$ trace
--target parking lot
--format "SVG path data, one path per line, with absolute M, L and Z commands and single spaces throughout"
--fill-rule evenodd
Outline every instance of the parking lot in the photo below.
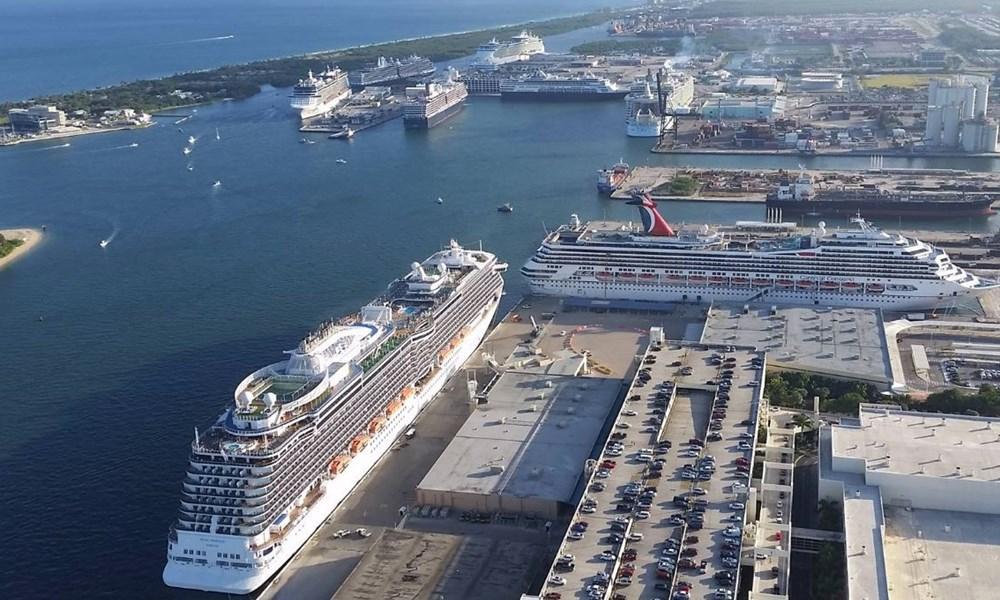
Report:
M 605 448 L 594 469 L 591 482 L 559 552 L 543 594 L 547 599 L 576 598 L 653 599 L 730 598 L 737 583 L 747 488 L 750 476 L 762 367 L 762 358 L 753 351 L 666 343 L 648 351 Z

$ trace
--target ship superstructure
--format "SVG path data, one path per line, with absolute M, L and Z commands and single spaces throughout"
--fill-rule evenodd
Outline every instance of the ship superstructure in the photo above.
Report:
M 382 85 L 422 78 L 431 75 L 435 72 L 435 66 L 428 58 L 413 55 L 402 59 L 379 57 L 375 65 L 349 75 L 350 86 L 354 88 L 361 88 L 372 85 Z
M 338 68 L 328 68 L 315 76 L 310 69 L 306 78 L 300 80 L 293 88 L 290 105 L 294 110 L 298 111 L 301 119 L 305 119 L 324 114 L 334 109 L 344 100 L 350 96 L 351 92 L 347 73 Z
M 468 94 L 465 84 L 456 80 L 450 71 L 448 79 L 442 82 L 431 82 L 420 86 L 406 87 L 403 116 L 405 128 L 430 128 L 435 126 L 461 111 Z
M 598 170 L 596 185 L 599 192 L 609 194 L 615 191 L 624 183 L 628 176 L 630 167 L 622 158 L 618 163 L 610 167 Z
M 470 67 L 476 70 L 493 70 L 502 65 L 526 59 L 532 55 L 544 53 L 545 49 L 542 39 L 526 31 L 522 31 L 519 35 L 515 36 L 508 41 L 498 42 L 495 38 L 490 41 L 479 46 Z
M 539 70 L 532 74 L 500 82 L 500 96 L 505 99 L 550 100 L 601 100 L 620 99 L 629 93 L 630 88 L 611 81 L 606 78 L 596 76 L 590 73 L 576 74 L 552 74 Z
M 672 70 L 668 65 L 667 69 L 660 71 L 659 92 L 655 76 L 650 74 L 634 82 L 625 100 L 626 134 L 631 137 L 659 137 L 663 131 L 673 127 L 673 118 L 669 115 L 679 110 L 687 110 L 693 100 L 694 92 L 693 79 L 684 72 Z M 662 112 L 660 107 L 661 95 L 663 107 Z
M 574 215 L 568 224 L 547 235 L 535 254 L 521 270 L 535 293 L 559 296 L 663 302 L 674 301 L 705 302 L 715 301 L 871 307 L 899 310 L 925 309 L 952 304 L 1000 286 L 997 282 L 983 279 L 953 264 L 945 251 L 920 240 L 883 232 L 857 216 L 846 229 L 827 230 L 822 222 L 817 229 L 800 233 L 792 223 L 745 223 L 726 228 L 675 229 L 662 217 L 648 195 L 629 201 L 639 208 L 643 226 L 603 222 L 582 224 Z
M 412 266 L 408 274 L 392 283 L 385 294 L 364 306 L 358 314 L 324 323 L 305 337 L 283 360 L 254 371 L 237 386 L 232 403 L 209 429 L 195 432 L 188 468 L 183 479 L 179 515 L 170 529 L 163 580 L 168 586 L 240 594 L 256 590 L 283 566 L 362 479 L 423 408 L 478 347 L 493 318 L 502 294 L 504 266 L 491 253 L 465 249 L 453 242 L 449 247 Z

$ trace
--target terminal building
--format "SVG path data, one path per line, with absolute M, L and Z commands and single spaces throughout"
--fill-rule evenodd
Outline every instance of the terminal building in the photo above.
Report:
M 707 120 L 714 121 L 766 121 L 770 122 L 782 117 L 785 113 L 786 101 L 784 96 L 764 96 L 751 98 L 729 97 L 712 98 L 704 102 L 701 108 L 702 117 Z
M 64 126 L 67 122 L 65 113 L 53 106 L 35 105 L 26 109 L 16 108 L 9 110 L 8 115 L 11 127 L 15 134 L 37 133 L 49 130 L 54 127 Z
M 861 405 L 858 417 L 821 428 L 819 498 L 839 502 L 843 508 L 849 600 L 887 600 L 937 598 L 993 598 L 1000 587 L 1000 570 L 996 569 L 995 558 L 1000 552 L 1000 419 L 914 412 L 887 405 Z
M 530 515 L 554 520 L 572 501 L 588 459 L 622 386 L 620 378 L 588 376 L 586 357 L 564 349 L 551 358 L 536 353 L 530 345 L 522 345 L 517 348 L 488 390 L 475 396 L 477 407 L 416 489 L 417 503 L 425 506 L 448 507 L 454 510 Z
M 800 89 L 805 92 L 820 93 L 835 93 L 843 91 L 843 78 L 841 73 L 833 72 L 803 72 L 800 77 L 799 84 Z

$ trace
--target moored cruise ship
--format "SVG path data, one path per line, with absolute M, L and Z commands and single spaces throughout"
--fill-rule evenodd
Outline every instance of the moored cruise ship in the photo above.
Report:
M 659 137 L 663 132 L 673 127 L 673 117 L 669 114 L 683 110 L 687 110 L 693 98 L 694 88 L 692 78 L 684 72 L 672 70 L 668 64 L 666 69 L 660 71 L 659 92 L 656 92 L 656 78 L 651 74 L 633 83 L 628 94 L 625 98 L 626 134 L 630 137 Z M 665 116 L 661 116 L 660 103 L 661 94 L 664 110 Z
M 428 58 L 413 55 L 404 59 L 387 58 L 380 56 L 374 66 L 349 74 L 349 80 L 351 87 L 357 89 L 375 85 L 382 85 L 416 79 L 432 75 L 436 69 L 433 63 Z
M 187 471 L 183 479 L 179 514 L 169 532 L 163 582 L 172 587 L 241 594 L 258 589 L 286 563 L 363 478 L 479 345 L 493 319 L 502 294 L 504 265 L 488 252 L 464 249 L 453 241 L 449 247 L 412 266 L 410 272 L 390 285 L 384 295 L 367 304 L 358 314 L 325 323 L 309 334 L 283 360 L 254 371 L 237 386 L 232 402 L 209 430 L 195 433 Z
M 461 111 L 468 94 L 465 84 L 456 80 L 450 75 L 446 81 L 429 83 L 419 86 L 407 87 L 404 102 L 403 120 L 405 128 L 431 128 L 441 123 Z
M 498 42 L 495 38 L 490 41 L 479 46 L 470 67 L 476 70 L 494 70 L 500 65 L 528 59 L 531 55 L 545 53 L 545 48 L 542 39 L 523 30 L 520 34 L 505 42 Z
M 580 75 L 556 75 L 538 71 L 531 75 L 519 78 L 505 80 L 500 83 L 500 94 L 503 99 L 554 100 L 602 100 L 621 99 L 630 92 L 628 86 L 622 86 L 605 78 L 588 73 Z
M 329 68 L 315 76 L 310 69 L 306 78 L 302 79 L 294 86 L 291 97 L 291 107 L 299 113 L 301 120 L 324 114 L 334 109 L 351 94 L 347 73 L 338 68 Z
M 748 223 L 728 228 L 675 229 L 658 213 L 655 203 L 646 195 L 629 202 L 639 207 L 643 226 L 603 222 L 582 224 L 577 217 L 547 236 L 537 251 L 521 270 L 535 294 L 615 300 L 710 302 L 714 301 L 871 307 L 900 310 L 926 309 L 945 306 L 999 287 L 996 281 L 985 280 L 953 264 L 945 251 L 920 240 L 883 232 L 857 217 L 847 229 L 827 230 L 822 223 L 815 231 L 799 232 L 792 224 Z

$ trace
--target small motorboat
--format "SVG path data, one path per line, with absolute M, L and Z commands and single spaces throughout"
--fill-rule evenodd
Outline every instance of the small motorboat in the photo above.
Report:
M 221 180 L 216 180 L 213 184 L 213 186 L 211 187 L 215 188 L 220 187 L 222 184 Z
M 190 145 L 194 145 L 196 142 L 197 141 L 195 137 L 193 136 L 189 136 L 187 141 Z
M 444 201 L 442 197 L 438 197 L 436 201 L 436 203 L 440 205 L 444 203 Z
M 315 141 L 304 137 L 299 140 L 299 143 L 304 144 L 313 144 L 316 142 Z
M 506 203 L 497 207 L 497 211 L 501 213 L 512 213 L 514 209 L 510 203 Z
M 188 155 L 190 154 L 192 150 L 191 149 L 190 147 L 187 147 L 183 148 L 183 154 Z
M 336 159 L 336 163 L 341 164 L 347 164 L 348 161 L 345 159 L 339 158 L 341 159 Z
M 110 241 L 106 239 L 102 239 L 99 243 L 99 245 L 101 248 L 105 248 L 108 246 L 109 242 Z

